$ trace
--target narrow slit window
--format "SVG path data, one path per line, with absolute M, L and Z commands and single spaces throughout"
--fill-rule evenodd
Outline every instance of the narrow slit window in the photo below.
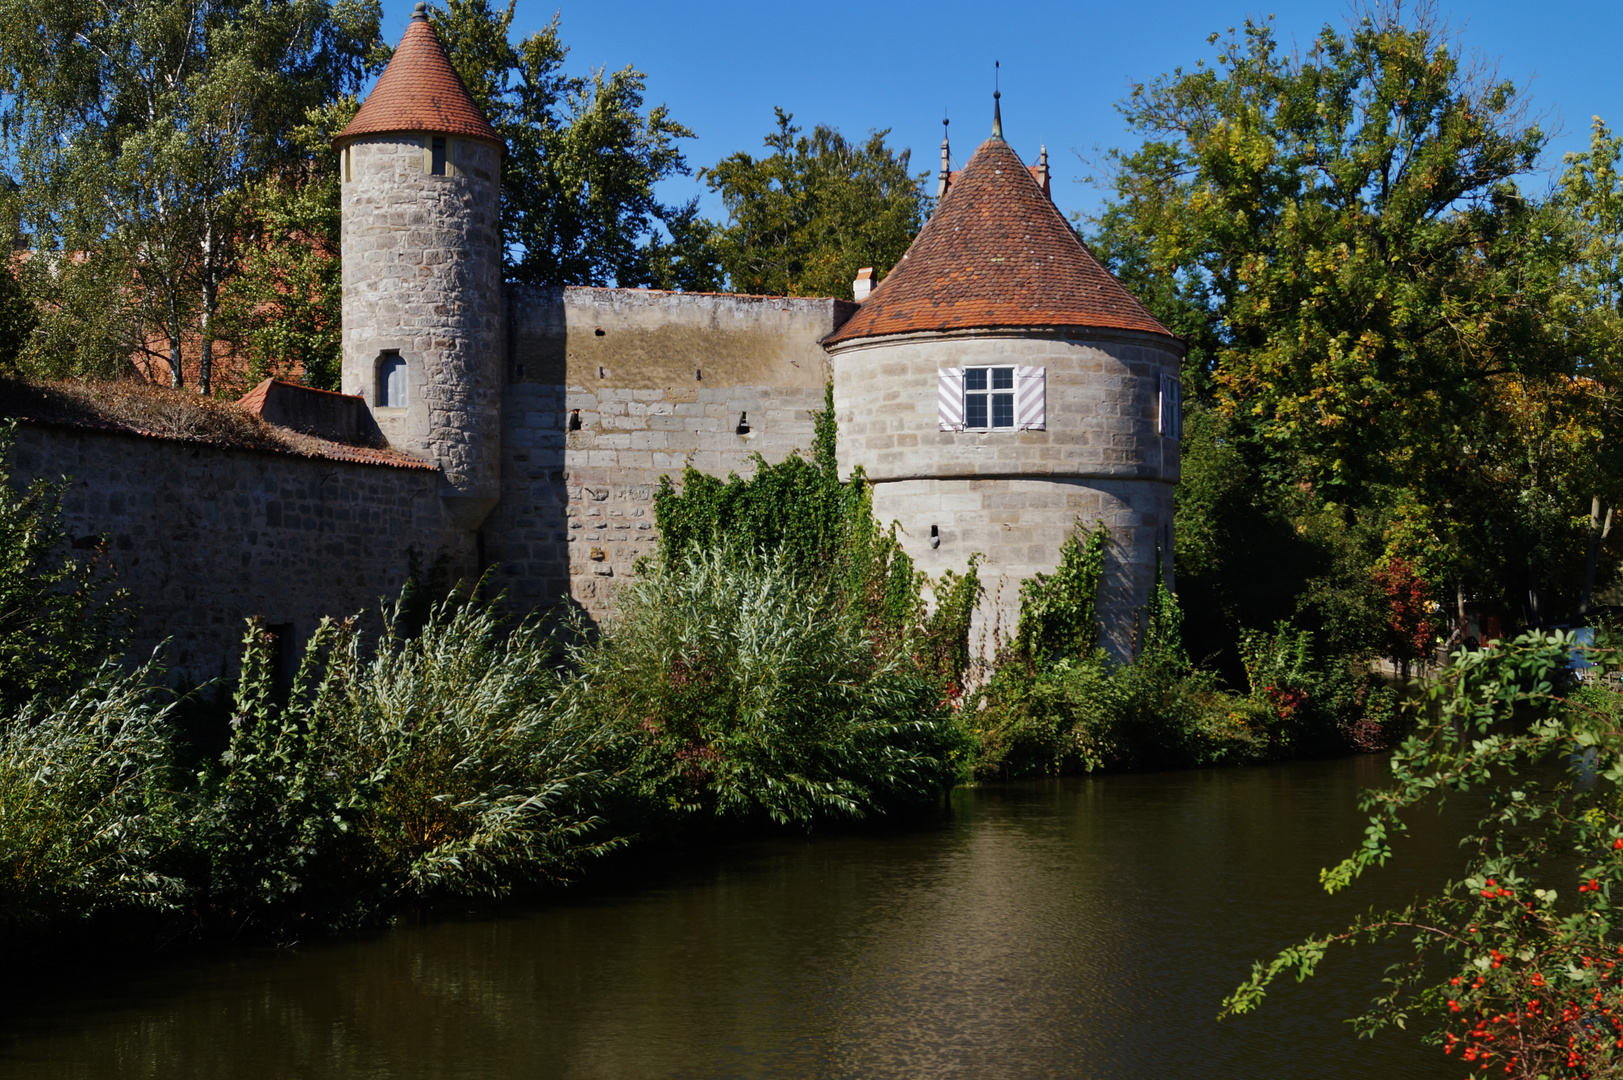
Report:
M 446 175 L 447 169 L 447 140 L 443 137 L 432 137 L 431 142 L 431 174 L 436 175 Z
M 1012 429 L 1015 425 L 1015 380 L 1013 367 L 995 367 L 991 368 L 968 368 L 964 370 L 964 424 L 965 428 L 998 429 Z
M 378 372 L 378 405 L 382 408 L 403 408 L 406 403 L 406 369 L 404 359 L 395 353 L 384 354 L 380 361 Z
M 343 150 L 341 155 L 342 171 L 342 181 L 347 183 L 353 180 L 351 148 L 347 145 Z

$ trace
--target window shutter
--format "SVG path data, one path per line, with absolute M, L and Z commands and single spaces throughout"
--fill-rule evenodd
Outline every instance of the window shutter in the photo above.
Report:
M 1174 376 L 1162 375 L 1160 379 L 1160 395 L 1159 428 L 1161 435 L 1172 440 L 1181 440 L 1181 381 Z
M 963 431 L 964 416 L 962 368 L 945 368 L 938 371 L 938 411 L 939 431 Z
M 1046 367 L 1016 367 L 1016 429 L 1021 430 L 1046 430 Z

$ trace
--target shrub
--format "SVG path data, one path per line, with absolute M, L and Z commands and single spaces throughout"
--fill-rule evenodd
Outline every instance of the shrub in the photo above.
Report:
M 655 500 L 662 566 L 666 573 L 681 573 L 693 548 L 767 553 L 808 589 L 817 590 L 831 610 L 858 617 L 875 648 L 912 654 L 920 668 L 934 674 L 944 694 L 952 698 L 961 693 L 968 656 L 970 618 L 981 589 L 973 556 L 963 576 L 947 572 L 935 588 L 936 610 L 927 616 L 923 592 L 928 583 L 901 548 L 894 525 L 886 529 L 874 517 L 871 491 L 859 470 L 846 484 L 839 480 L 835 452 L 832 384 L 826 387 L 824 409 L 812 416 L 816 434 L 810 457 L 794 454 L 773 465 L 756 455 L 754 475 L 747 479 L 732 474 L 725 482 L 690 468 L 684 471 L 680 490 L 663 477 Z
M 589 715 L 557 710 L 559 679 L 548 642 L 531 622 L 503 634 L 493 607 L 458 596 L 435 605 L 415 638 L 397 633 L 397 609 L 374 648 L 367 648 L 352 624 L 325 623 L 310 641 L 293 686 L 281 693 L 272 676 L 273 641 L 257 624 L 248 631 L 230 745 L 218 768 L 205 777 L 213 896 L 226 911 L 276 925 L 309 921 L 332 925 L 360 922 L 395 904 L 473 895 L 500 896 L 521 884 L 558 880 L 613 841 L 600 835 L 594 809 L 600 777 L 593 762 L 604 732 Z
M 0 721 L 0 921 L 11 934 L 57 920 L 79 920 L 120 908 L 177 909 L 186 894 L 182 882 L 158 869 L 166 853 L 177 843 L 179 810 L 171 791 L 168 707 L 156 705 L 151 664 L 127 673 L 110 664 L 102 667 L 86 684 L 50 708 L 38 701 Z
M 1472 1073 L 1551 1078 L 1617 1076 L 1623 1047 L 1623 950 L 1617 939 L 1616 899 L 1623 887 L 1623 725 L 1623 701 L 1613 680 L 1623 663 L 1616 641 L 1605 635 L 1586 651 L 1599 679 L 1574 690 L 1566 668 L 1575 646 L 1573 635 L 1532 632 L 1480 651 L 1459 650 L 1429 689 L 1429 718 L 1392 755 L 1390 788 L 1365 793 L 1360 804 L 1371 815 L 1363 842 L 1347 859 L 1319 875 L 1327 891 L 1338 893 L 1394 855 L 1394 839 L 1418 813 L 1436 821 L 1439 798 L 1470 793 L 1484 808 L 1460 840 L 1463 865 L 1453 879 L 1404 908 L 1360 914 L 1345 931 L 1312 937 L 1260 964 L 1224 1003 L 1224 1016 L 1255 1010 L 1279 976 L 1292 972 L 1299 981 L 1314 973 L 1332 945 L 1400 941 L 1404 955 L 1384 973 L 1380 995 L 1353 1024 L 1363 1036 L 1428 1017 L 1434 1026 L 1427 1039 Z
M 931 677 L 906 653 L 877 647 L 861 612 L 840 603 L 835 585 L 799 576 L 788 553 L 771 556 L 726 546 L 667 554 L 619 590 L 620 615 L 593 641 L 582 639 L 569 652 L 571 675 L 558 706 L 563 713 L 599 715 L 619 733 L 619 771 L 629 800 L 655 822 L 760 820 L 807 825 L 820 820 L 858 818 L 908 805 L 931 804 L 956 780 L 964 748 L 961 734 Z

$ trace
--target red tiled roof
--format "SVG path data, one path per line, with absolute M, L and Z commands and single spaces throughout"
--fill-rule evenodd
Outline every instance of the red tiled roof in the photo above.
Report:
M 354 119 L 334 140 L 335 144 L 356 136 L 388 132 L 423 131 L 482 138 L 501 144 L 501 138 L 475 103 L 451 63 L 435 31 L 426 18 L 413 18 L 387 67 Z
M 915 332 L 1020 327 L 1075 327 L 1121 329 L 1174 336 L 1087 250 L 1017 154 L 1000 138 L 985 141 L 957 176 L 904 257 L 847 322 L 823 342 L 830 345 L 858 339 Z

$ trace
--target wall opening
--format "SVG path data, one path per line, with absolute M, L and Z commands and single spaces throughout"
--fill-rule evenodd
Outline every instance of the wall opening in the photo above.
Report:
M 443 137 L 432 137 L 431 142 L 431 166 L 430 170 L 433 175 L 446 175 L 447 169 L 447 140 Z
M 381 408 L 402 408 L 406 406 L 407 386 L 405 360 L 396 352 L 385 352 L 378 361 L 376 405 Z

